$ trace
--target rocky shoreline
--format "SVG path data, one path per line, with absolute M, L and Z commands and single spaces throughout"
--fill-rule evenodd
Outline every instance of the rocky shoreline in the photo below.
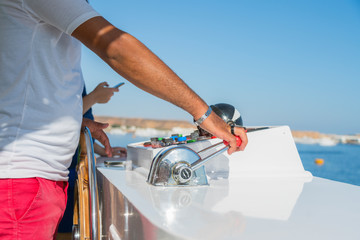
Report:
M 113 134 L 125 134 L 130 133 L 136 136 L 144 136 L 148 137 L 157 136 L 167 136 L 176 133 L 186 134 L 190 133 L 196 129 L 195 125 L 187 121 L 175 120 L 160 120 L 154 119 L 132 118 L 101 116 L 95 116 L 96 121 L 104 123 L 109 123 L 110 126 L 105 130 Z M 360 145 L 360 134 L 354 135 L 346 135 L 326 134 L 314 131 L 304 131 L 292 130 L 292 134 L 294 138 L 295 142 L 306 144 L 319 144 L 325 146 L 332 146 L 339 143 L 346 144 L 353 144 Z

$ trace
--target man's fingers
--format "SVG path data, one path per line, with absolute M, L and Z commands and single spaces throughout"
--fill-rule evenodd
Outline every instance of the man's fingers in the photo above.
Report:
M 106 142 L 108 143 L 104 145 L 105 149 L 105 153 L 106 153 L 108 157 L 112 157 L 112 149 L 109 142 Z
M 98 130 L 107 128 L 109 125 L 108 123 L 104 123 L 96 122 L 94 120 L 95 127 L 94 125 L 94 130 Z
M 113 155 L 119 156 L 121 157 L 125 157 L 127 156 L 127 152 L 126 148 L 118 147 L 113 147 L 112 150 Z
M 230 142 L 229 140 L 229 144 L 230 146 L 227 152 L 228 152 L 229 156 L 230 155 L 236 151 L 237 151 L 239 150 L 236 144 L 236 138 L 234 137 Z
M 103 129 L 107 128 L 110 125 L 107 123 L 102 123 L 96 122 L 86 118 L 83 118 L 83 124 L 81 125 L 88 127 L 91 133 L 92 137 L 98 140 L 105 148 L 105 153 L 110 157 L 112 156 L 112 152 L 109 140 Z
M 112 151 L 109 140 L 106 134 L 101 130 L 97 130 L 94 134 L 93 137 L 96 139 L 104 146 L 106 155 L 109 157 L 112 157 Z
M 237 143 L 236 138 L 234 135 L 232 138 L 229 142 L 230 148 L 229 146 L 228 153 L 229 154 L 231 154 L 236 151 L 243 151 L 245 148 L 248 142 L 248 140 L 246 132 L 244 129 L 245 128 L 235 127 L 234 131 L 236 136 L 237 136 L 241 139 L 241 143 L 240 146 L 237 146 Z
M 235 128 L 235 134 L 240 137 L 240 138 L 242 142 L 239 148 L 242 152 L 244 150 L 248 143 L 248 139 L 247 137 L 246 130 L 244 128 L 236 127 Z

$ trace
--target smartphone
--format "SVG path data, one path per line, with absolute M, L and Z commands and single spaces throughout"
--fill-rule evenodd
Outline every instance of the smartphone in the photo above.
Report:
M 126 83 L 122 82 L 112 87 L 113 88 L 117 88 L 125 84 Z
M 105 166 L 110 167 L 108 166 L 119 167 L 125 167 L 125 165 L 124 161 L 104 161 Z

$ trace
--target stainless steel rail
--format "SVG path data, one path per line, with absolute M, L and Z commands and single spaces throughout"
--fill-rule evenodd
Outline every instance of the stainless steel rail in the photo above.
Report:
M 90 131 L 86 126 L 84 132 L 87 154 L 88 161 L 89 187 L 89 199 L 90 203 L 89 206 L 91 227 L 90 231 L 91 231 L 91 240 L 100 239 L 100 235 L 99 231 L 98 226 L 100 226 L 99 209 L 98 191 L 97 187 L 96 170 L 96 166 L 94 154 L 94 150 L 92 137 Z

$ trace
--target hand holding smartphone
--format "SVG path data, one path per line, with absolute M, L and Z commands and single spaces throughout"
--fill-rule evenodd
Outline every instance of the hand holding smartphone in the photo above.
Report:
M 118 88 L 125 84 L 126 83 L 122 82 L 112 87 L 113 88 Z

